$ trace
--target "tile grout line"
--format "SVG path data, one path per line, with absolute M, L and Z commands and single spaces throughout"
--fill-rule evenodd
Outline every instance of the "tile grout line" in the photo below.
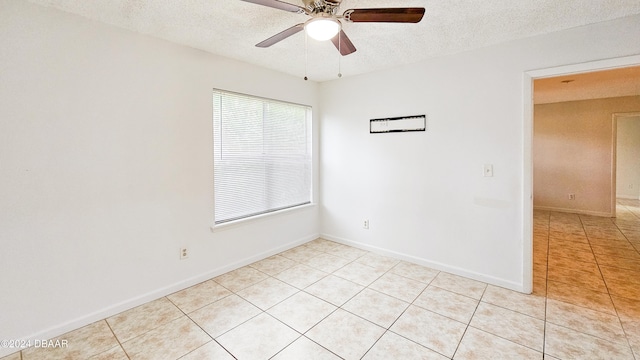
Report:
M 628 344 L 629 348 L 634 359 L 637 359 L 636 355 L 631 344 L 631 342 L 626 330 L 622 324 L 622 320 L 618 311 L 618 308 L 613 300 L 613 297 L 609 290 L 605 280 L 605 286 L 607 286 L 607 289 L 609 293 L 609 297 L 616 313 L 619 322 Z M 627 241 L 629 242 L 629 240 L 625 234 L 621 230 L 617 224 L 613 220 L 612 222 L 616 228 L 620 231 Z M 600 270 L 600 266 L 598 261 L 598 267 Z M 639 251 L 638 250 L 634 248 L 635 249 L 637 253 Z M 594 256 L 595 258 L 595 254 L 594 252 Z M 596 260 L 597 262 L 597 258 L 596 256 Z M 604 281 L 604 277 L 603 275 L 603 279 Z M 617 201 L 616 204 L 617 206 Z
M 616 316 L 621 329 L 625 335 L 629 348 L 633 355 L 633 351 L 631 345 L 624 329 L 622 326 L 622 322 L 617 311 L 615 304 L 613 301 L 612 296 L 607 283 L 600 267 L 600 264 L 591 244 L 590 236 L 586 229 L 582 216 L 578 213 L 578 217 L 588 242 L 597 267 L 606 289 L 610 300 L 613 307 L 616 312 Z M 613 343 L 611 340 L 598 336 L 592 334 L 581 332 L 583 333 L 603 340 L 608 341 Z M 588 308 L 589 310 L 601 312 L 601 311 Z M 567 328 L 566 326 L 555 324 L 557 326 L 561 326 Z
M 559 326 L 573 331 L 577 331 L 583 334 L 606 341 L 612 343 L 614 343 L 610 339 L 576 330 L 563 325 L 552 323 L 554 322 L 549 322 L 550 324 L 554 324 L 555 326 Z M 574 214 L 577 215 L 583 230 L 582 230 L 591 249 L 591 246 L 587 232 L 583 224 L 580 214 Z M 592 311 L 598 312 L 609 315 L 614 315 L 609 313 L 604 312 L 580 305 L 576 305 L 571 303 L 567 303 L 567 304 L 575 306 Z M 594 265 L 598 266 L 598 271 L 600 271 L 597 261 Z M 595 254 L 592 249 L 592 254 L 595 260 Z M 601 276 L 604 283 L 604 277 L 601 272 Z M 547 321 L 548 322 L 545 318 L 545 330 Z M 607 294 L 610 296 L 609 292 L 607 287 Z M 553 301 L 559 301 L 565 303 L 564 301 L 558 300 Z M 547 295 L 546 300 L 550 300 Z M 545 340 L 546 338 L 546 329 L 545 331 Z M 546 308 L 546 301 L 545 302 L 545 310 Z M 620 322 L 619 316 L 618 321 Z
M 624 232 L 618 225 L 615 221 L 612 221 L 614 225 L 618 230 L 625 238 L 629 244 L 631 244 L 634 249 L 636 252 L 636 253 L 640 255 L 640 251 L 634 246 L 633 245 L 627 236 Z M 638 219 L 640 222 L 640 217 Z M 622 204 L 621 206 L 623 206 Z M 625 207 L 626 209 L 626 206 Z M 635 217 L 635 214 L 634 215 Z
M 276 356 L 301 338 L 303 337 L 316 344 L 326 350 L 339 357 L 339 356 L 320 344 L 305 336 L 310 330 L 323 321 L 338 310 L 341 307 L 337 307 L 304 332 L 300 332 L 269 313 L 266 311 L 280 304 L 290 298 L 302 292 L 323 301 L 333 305 L 325 300 L 319 298 L 314 295 L 307 292 L 295 286 L 277 278 L 274 276 L 267 274 L 275 279 L 295 288 L 297 292 L 293 294 L 273 305 L 262 312 L 299 334 L 297 338 L 285 346 L 276 353 L 270 357 L 270 359 Z M 278 274 L 299 265 L 307 266 L 310 268 L 324 272 L 312 266 L 294 259 L 288 258 L 286 256 L 280 255 L 281 256 L 295 262 L 296 264 L 278 273 Z M 326 273 L 326 275 L 306 286 L 305 288 L 310 286 L 320 281 L 330 275 L 332 273 Z M 305 260 L 309 260 L 323 254 L 330 254 L 326 252 L 327 251 L 311 249 L 323 253 Z M 354 260 L 337 269 L 335 271 L 354 261 Z M 249 302 L 249 300 L 242 298 Z M 252 305 L 256 305 L 252 303 Z M 238 296 L 242 297 L 236 294 Z
M 343 358 L 305 335 L 323 321 L 340 309 L 352 315 L 356 316 L 377 326 L 380 326 L 356 314 L 354 314 L 341 307 L 363 291 L 369 287 L 365 286 L 342 304 L 338 306 L 318 297 L 313 294 L 309 293 L 304 290 L 309 287 L 327 277 L 332 275 L 344 280 L 351 282 L 359 286 L 361 285 L 350 280 L 345 279 L 333 273 L 343 268 L 350 264 L 357 262 L 364 254 L 353 259 L 346 259 L 346 258 L 331 254 L 325 251 L 312 249 L 321 253 L 331 255 L 347 261 L 347 263 L 339 267 L 332 272 L 329 272 L 321 278 L 308 285 L 303 289 L 297 288 L 297 287 L 278 279 L 272 276 L 273 278 L 297 289 L 298 291 L 294 294 L 284 299 L 270 307 L 269 309 L 281 303 L 298 293 L 303 292 L 320 300 L 328 303 L 336 307 L 336 308 L 313 325 L 312 327 L 301 333 L 284 322 L 268 313 L 267 310 L 262 311 L 284 325 L 288 327 L 299 334 L 301 335 L 289 344 L 288 344 L 271 357 L 272 358 L 284 350 L 296 341 L 302 337 L 307 339 L 340 358 Z M 297 260 L 288 258 L 288 259 L 296 262 L 296 263 L 304 265 L 316 270 L 324 272 L 324 271 L 310 265 L 301 262 Z M 318 254 L 305 260 L 310 260 L 323 254 Z M 388 272 L 388 270 L 380 276 L 372 282 L 375 282 L 382 276 Z M 245 300 L 249 302 L 249 300 L 242 298 Z M 371 349 L 370 347 L 367 352 Z M 267 274 L 268 276 L 272 275 Z M 252 305 L 256 305 L 252 303 Z M 238 296 L 242 297 L 236 294 Z
M 547 233 L 546 238 L 547 246 L 546 259 L 545 290 L 544 312 L 543 333 L 543 342 L 542 347 L 543 359 L 546 353 L 547 327 L 547 311 L 548 293 L 549 271 L 549 255 L 550 249 L 551 213 L 549 213 L 546 220 Z
M 638 356 L 636 356 L 636 352 L 634 350 L 626 330 L 625 329 L 623 325 L 622 327 L 623 331 L 628 342 L 634 359 L 638 359 Z M 616 227 L 623 235 L 627 241 L 631 242 L 630 241 L 626 234 L 622 231 L 616 222 L 613 223 Z M 617 307 L 613 301 L 612 297 L 610 296 L 615 309 L 622 326 L 622 320 L 618 312 L 618 308 Z M 640 216 L 629 210 L 626 205 L 621 205 L 619 206 L 624 206 L 626 210 L 632 213 L 637 219 L 638 220 L 640 220 Z M 636 252 L 640 254 L 640 251 L 632 244 L 633 248 L 637 251 Z M 617 202 L 616 205 L 618 205 Z
M 397 264 L 387 270 L 381 275 L 364 287 L 341 305 L 337 307 L 334 311 L 322 320 L 314 325 L 314 327 L 318 325 L 321 322 L 329 316 L 334 313 L 339 309 L 340 309 L 350 314 L 358 317 L 364 320 L 369 322 L 374 325 L 378 326 L 382 328 L 381 326 L 367 319 L 366 319 L 359 315 L 351 312 L 346 309 L 342 308 L 346 304 L 359 294 L 363 292 L 365 289 L 369 289 L 369 286 L 378 280 L 383 276 L 388 273 L 393 268 L 398 265 Z M 361 358 L 365 356 L 373 348 L 389 329 L 391 326 L 389 328 L 385 329 L 385 330 L 367 350 L 363 355 Z M 356 262 L 357 260 L 361 258 L 366 255 L 362 255 L 351 262 L 336 270 L 334 272 L 339 270 L 345 267 L 349 264 Z M 396 322 L 397 320 L 402 314 L 396 318 Z M 348 279 L 344 280 L 350 281 L 352 281 Z M 370 289 L 370 290 L 375 291 L 374 289 Z M 312 328 L 307 331 L 307 332 L 311 330 L 313 327 Z M 367 266 L 369 265 L 361 264 Z M 338 275 L 333 275 L 336 276 Z
M 419 308 L 436 314 L 441 316 L 445 316 L 444 315 L 439 314 L 414 304 L 415 302 L 431 285 L 433 281 L 442 271 L 438 271 L 438 273 L 428 282 L 423 290 L 416 296 L 396 319 L 392 323 L 386 331 L 392 333 L 420 346 L 421 346 L 445 357 L 453 360 L 453 355 L 449 357 L 443 354 L 436 350 L 419 343 L 403 335 L 390 330 L 395 324 L 406 312 L 411 306 L 415 306 Z M 448 317 L 447 318 L 452 320 L 457 321 Z M 373 346 L 368 350 L 369 352 Z
M 362 293 L 366 289 L 380 293 L 405 302 L 405 300 L 399 299 L 394 296 L 385 293 L 372 288 L 370 286 L 387 274 L 393 274 L 407 279 L 414 280 L 414 279 L 390 272 L 402 261 L 398 261 L 395 265 L 385 271 L 374 280 L 370 282 L 365 286 L 355 283 L 363 288 L 348 299 L 338 306 L 326 316 L 317 322 L 306 331 L 301 333 L 292 328 L 299 336 L 290 343 L 283 347 L 275 354 L 271 356 L 275 356 L 286 349 L 294 343 L 303 337 L 314 343 L 333 354 L 335 353 L 306 336 L 309 331 L 340 309 L 348 313 L 364 320 L 377 326 L 379 325 L 359 315 L 342 308 L 355 297 Z M 415 304 L 416 300 L 431 286 L 433 282 L 443 271 L 438 271 L 435 276 L 432 277 L 422 290 L 396 318 L 387 328 L 381 327 L 385 330 L 366 351 L 363 356 L 372 351 L 375 346 L 386 333 L 390 332 L 403 338 L 437 353 L 440 353 L 422 344 L 407 338 L 390 330 L 394 325 L 406 312 L 411 306 L 415 306 L 419 308 L 445 317 L 461 323 L 460 321 L 438 313 L 438 312 L 423 308 Z M 251 267 L 255 270 L 266 275 L 268 277 L 237 291 L 240 291 L 265 281 L 270 278 L 274 279 L 292 287 L 297 290 L 291 295 L 271 306 L 265 310 L 256 306 L 261 311 L 258 314 L 220 335 L 221 336 L 253 319 L 258 316 L 265 314 L 273 318 L 279 322 L 290 328 L 290 326 L 284 323 L 279 319 L 267 312 L 268 310 L 294 296 L 302 292 L 326 302 L 328 302 L 312 294 L 307 293 L 305 290 L 292 285 L 285 281 L 276 278 L 276 275 L 271 275 L 257 268 Z M 587 233 L 586 226 L 601 226 L 594 223 L 590 225 L 585 223 L 586 219 L 584 219 L 577 213 L 579 221 L 588 243 L 595 260 L 596 265 L 604 283 L 609 298 L 614 306 L 614 310 L 624 334 L 634 359 L 636 356 L 631 345 L 629 337 L 624 330 L 620 316 L 618 312 L 618 309 L 613 302 L 609 287 L 604 279 L 604 276 L 594 251 L 590 236 Z M 545 299 L 543 337 L 543 344 L 542 351 L 543 357 L 546 357 L 545 350 L 546 350 L 547 326 L 547 307 L 549 283 L 549 270 L 550 266 L 549 261 L 551 212 L 547 216 L 547 242 L 546 265 L 547 272 L 545 278 Z M 472 314 L 468 321 L 460 339 L 452 356 L 453 359 L 470 327 L 494 335 L 494 334 L 470 325 L 481 303 L 488 290 L 488 284 L 486 284 Z M 350 261 L 332 272 L 328 273 L 308 286 L 308 287 L 320 281 L 330 275 L 352 282 L 354 282 L 350 280 L 334 274 L 337 271 L 351 264 L 356 263 L 365 266 L 372 267 L 364 263 L 358 261 L 367 255 L 361 255 L 351 260 L 338 256 L 340 259 Z M 175 303 L 168 296 L 164 296 L 170 303 L 181 311 L 181 313 L 194 323 L 211 338 L 211 340 L 219 345 L 231 356 L 235 358 L 235 355 L 231 354 L 224 346 L 218 342 L 197 323 L 181 308 Z M 204 307 L 214 303 L 233 294 L 254 306 L 255 306 L 252 302 L 239 295 L 235 292 L 228 289 L 221 284 L 212 279 L 211 280 L 225 289 L 229 290 L 230 294 L 226 295 L 219 299 L 190 312 L 191 313 Z M 106 322 L 106 323 L 127 358 L 131 358 L 125 350 L 106 318 L 102 320 Z M 278 274 L 291 268 L 300 265 L 304 265 L 317 270 L 317 268 L 293 259 L 282 257 L 292 261 L 296 264 L 295 265 L 279 272 Z M 336 256 L 325 251 L 314 248 L 312 250 L 316 250 L 319 254 L 311 257 L 310 259 L 325 254 Z M 625 238 L 630 243 L 626 234 L 624 234 L 618 225 L 614 221 L 613 224 L 616 228 Z M 610 342 L 612 341 L 604 338 L 579 331 L 583 334 Z M 529 347 L 517 342 L 495 335 L 497 337 L 521 346 Z M 468 298 L 469 296 L 445 289 L 442 289 Z M 199 347 L 188 352 L 189 353 L 180 356 L 183 357 L 205 345 Z M 554 324 L 556 326 L 562 327 L 570 330 L 574 330 L 565 326 Z M 153 330 L 152 329 L 137 336 L 136 337 L 142 336 Z M 23 359 L 23 352 L 19 351 L 19 358 Z M 599 311 L 586 307 L 584 308 L 595 311 Z M 367 252 L 364 254 L 376 254 L 371 252 Z M 634 250 L 638 253 L 638 248 Z M 503 307 L 495 304 L 502 309 Z M 638 216 L 634 213 L 633 213 L 636 217 Z M 194 285 L 189 287 L 190 288 L 196 285 Z M 160 326 L 153 328 L 156 329 Z M 523 314 L 529 316 L 531 315 L 525 314 Z M 208 342 L 204 344 L 210 344 Z M 509 310 L 511 309 L 503 308 Z M 518 311 L 513 311 L 518 313 Z
M 347 312 L 352 315 L 356 316 L 376 326 L 380 327 L 384 329 L 384 331 L 374 342 L 367 350 L 362 356 L 361 359 L 365 357 L 367 353 L 369 353 L 386 333 L 388 332 L 390 328 L 399 318 L 406 311 L 406 307 L 405 309 L 397 319 L 387 328 L 385 328 L 359 315 L 342 308 L 342 306 L 343 306 L 349 302 L 353 297 L 348 301 L 346 302 L 338 309 L 341 309 L 346 312 Z M 366 289 L 368 289 L 368 285 L 358 293 L 359 294 L 360 293 Z M 370 290 L 375 291 L 374 289 L 370 289 Z M 357 294 L 353 296 L 357 296 Z
M 590 236 L 586 230 L 582 216 L 578 214 L 579 219 L 584 231 L 595 261 L 596 265 L 604 283 L 610 300 L 616 313 L 616 317 L 625 337 L 626 342 L 631 353 L 635 360 L 635 355 L 629 339 L 623 326 L 619 315 L 618 310 L 613 301 L 612 295 L 607 282 L 602 272 L 600 264 L 591 244 Z M 612 342 L 611 340 L 605 339 L 599 336 L 591 335 L 593 334 L 583 333 L 607 341 Z M 612 221 L 613 224 L 619 229 L 616 224 Z
M 455 355 L 459 349 L 460 346 L 469 328 L 475 314 L 482 301 L 481 300 L 485 293 L 488 287 L 488 285 L 486 285 L 474 310 L 473 313 L 469 319 L 468 323 L 466 324 L 465 329 L 451 357 L 452 359 L 455 358 Z
M 316 326 L 333 314 L 337 312 L 339 309 L 359 318 L 372 324 L 379 327 L 384 328 L 377 324 L 359 315 L 345 309 L 342 307 L 363 291 L 366 289 L 380 293 L 380 291 L 375 290 L 368 287 L 388 273 L 400 263 L 400 260 L 393 266 L 384 272 L 374 280 L 369 283 L 368 285 L 364 286 L 334 274 L 336 272 L 350 264 L 357 263 L 361 265 L 371 267 L 371 266 L 356 261 L 367 255 L 365 254 L 351 260 L 336 256 L 342 259 L 348 260 L 349 262 L 329 273 L 324 277 L 309 285 L 305 289 L 330 275 L 332 275 L 355 284 L 364 287 L 339 306 L 337 306 L 329 302 L 328 303 L 337 307 L 334 310 L 319 321 L 315 323 L 312 327 L 303 333 L 301 335 L 330 352 L 341 358 L 341 357 L 331 351 L 313 340 L 304 336 Z M 397 320 L 406 310 L 406 308 L 403 312 L 382 334 L 367 350 L 363 356 L 364 357 L 375 345 Z M 318 299 L 327 302 L 327 301 L 316 296 L 301 289 L 300 291 L 305 293 Z M 312 268 L 318 269 L 310 265 L 306 265 Z M 324 252 L 324 253 L 335 256 L 335 255 Z M 284 348 L 280 350 L 280 352 L 284 350 Z M 384 293 L 381 293 L 385 295 L 390 296 Z
M 608 295 L 617 317 L 621 327 L 624 333 L 624 329 L 622 327 L 622 323 L 619 316 L 617 308 L 613 300 L 612 295 L 607 282 L 602 271 L 600 263 L 593 249 L 589 235 L 585 228 L 585 234 L 589 243 L 592 252 L 599 272 L 605 285 L 606 290 Z M 584 229 L 584 224 L 581 216 L 579 215 L 580 220 Z M 625 335 L 626 338 L 626 332 Z M 628 343 L 628 337 L 627 340 Z
M 129 360 L 131 358 L 124 347 L 123 346 L 120 340 L 115 333 L 113 329 L 109 323 L 106 318 L 103 321 L 106 323 L 109 329 L 123 351 Z
M 212 279 L 211 279 L 205 281 L 214 281 L 215 283 L 229 291 L 230 293 L 218 299 L 199 308 L 195 309 L 189 313 L 187 313 L 170 299 L 167 297 L 168 300 L 182 312 L 183 312 L 184 316 L 188 318 L 192 323 L 202 330 L 205 334 L 211 338 L 212 340 L 194 349 L 179 357 L 178 359 L 180 359 L 208 344 L 212 342 L 216 343 L 220 346 L 231 356 L 235 359 L 237 359 L 232 353 L 221 344 L 215 340 L 215 338 L 210 334 L 197 322 L 192 318 L 189 314 L 199 310 L 216 302 L 217 301 L 224 299 L 235 293 L 232 292 L 228 289 L 222 285 L 216 282 Z

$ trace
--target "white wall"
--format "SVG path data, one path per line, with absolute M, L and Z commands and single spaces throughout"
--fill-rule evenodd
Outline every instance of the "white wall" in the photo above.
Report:
M 517 289 L 522 288 L 523 198 L 529 194 L 523 187 L 523 71 L 640 53 L 640 17 L 633 17 L 440 58 L 392 70 L 329 82 L 318 88 L 316 84 L 114 28 L 16 0 L 0 1 L 0 253 L 0 339 L 54 336 L 316 236 L 320 229 L 327 237 L 401 255 L 423 263 Z M 211 90 L 215 87 L 322 107 L 320 168 L 321 212 L 313 207 L 213 233 L 208 229 L 212 219 Z M 368 135 L 368 120 L 374 117 L 428 114 L 427 133 Z M 191 259 L 178 261 L 178 248 L 185 243 L 191 248 Z M 494 178 L 482 178 L 482 164 L 494 164 Z M 360 228 L 364 217 L 370 220 L 370 230 Z
M 322 103 L 321 134 L 321 227 L 323 236 L 409 259 L 445 270 L 519 290 L 527 289 L 524 264 L 530 264 L 531 248 L 530 236 L 522 230 L 531 226 L 531 219 L 523 217 L 529 212 L 531 189 L 526 187 L 531 175 L 531 163 L 524 160 L 532 147 L 526 138 L 532 123 L 525 123 L 523 95 L 525 73 L 532 70 L 610 58 L 640 54 L 640 17 L 637 16 L 516 41 L 500 45 L 439 58 L 400 68 L 321 84 Z M 369 119 L 426 113 L 428 117 L 428 131 L 421 133 L 368 134 Z M 494 178 L 483 177 L 483 164 L 494 164 Z M 370 230 L 362 229 L 361 224 L 364 218 L 370 219 Z
M 640 115 L 633 117 L 619 117 L 617 120 L 617 168 L 616 183 L 617 197 L 631 199 L 640 199 Z
M 212 233 L 210 227 L 213 217 L 212 158 L 212 87 L 311 105 L 317 109 L 318 84 L 295 78 L 93 22 L 72 15 L 20 1 L 0 1 L 0 275 L 0 339 L 47 338 L 174 291 L 319 235 L 317 206 Z M 183 245 L 190 247 L 190 259 L 179 261 L 179 248 Z

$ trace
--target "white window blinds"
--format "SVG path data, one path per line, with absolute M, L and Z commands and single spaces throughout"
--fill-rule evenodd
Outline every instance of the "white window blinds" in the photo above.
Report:
M 222 91 L 214 89 L 213 97 L 214 167 L 214 222 L 218 224 L 310 203 L 311 197 L 312 163 L 311 150 L 311 111 L 310 107 Z

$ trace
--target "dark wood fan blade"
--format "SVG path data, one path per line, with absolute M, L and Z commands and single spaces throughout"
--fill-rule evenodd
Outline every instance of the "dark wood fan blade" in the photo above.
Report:
M 344 56 L 348 55 L 356 51 L 355 47 L 351 41 L 347 36 L 344 31 L 341 30 L 340 33 L 331 39 L 336 48 L 340 51 L 341 55 Z
M 304 24 L 300 23 L 289 28 L 263 41 L 257 44 L 256 43 L 256 47 L 266 48 L 291 36 L 303 30 L 304 28 Z
M 423 17 L 425 12 L 425 8 L 373 8 L 371 9 L 350 9 L 344 12 L 344 20 L 352 22 L 383 22 L 406 23 L 419 23 Z
M 296 5 L 281 1 L 277 0 L 241 0 L 247 2 L 261 5 L 286 11 L 296 13 L 305 13 L 305 9 L 302 7 Z

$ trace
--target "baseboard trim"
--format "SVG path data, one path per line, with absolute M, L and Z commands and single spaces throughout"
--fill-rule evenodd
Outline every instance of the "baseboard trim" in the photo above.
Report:
M 66 333 L 112 316 L 154 300 L 158 299 L 228 272 L 287 250 L 320 237 L 319 233 L 315 233 L 261 253 L 246 258 L 241 260 L 186 279 L 159 289 L 135 297 L 86 315 L 46 329 L 30 335 L 16 338 L 27 341 L 44 340 L 52 339 Z M 14 353 L 22 349 L 16 349 L 0 348 L 0 358 Z
M 429 267 L 438 270 L 472 279 L 516 291 L 524 293 L 524 288 L 523 284 L 484 274 L 472 271 L 462 268 L 448 265 L 438 262 L 386 249 L 343 238 L 323 233 L 320 237 L 324 239 L 333 241 L 358 248 L 376 253 L 382 255 Z
M 607 212 L 602 212 L 583 210 L 577 209 L 559 208 L 555 207 L 539 206 L 534 206 L 534 210 L 549 211 L 567 213 L 572 213 L 586 215 L 605 217 L 613 217 L 614 214 Z
M 619 199 L 639 200 L 640 200 L 640 197 L 636 196 L 626 195 L 616 195 L 616 198 Z

